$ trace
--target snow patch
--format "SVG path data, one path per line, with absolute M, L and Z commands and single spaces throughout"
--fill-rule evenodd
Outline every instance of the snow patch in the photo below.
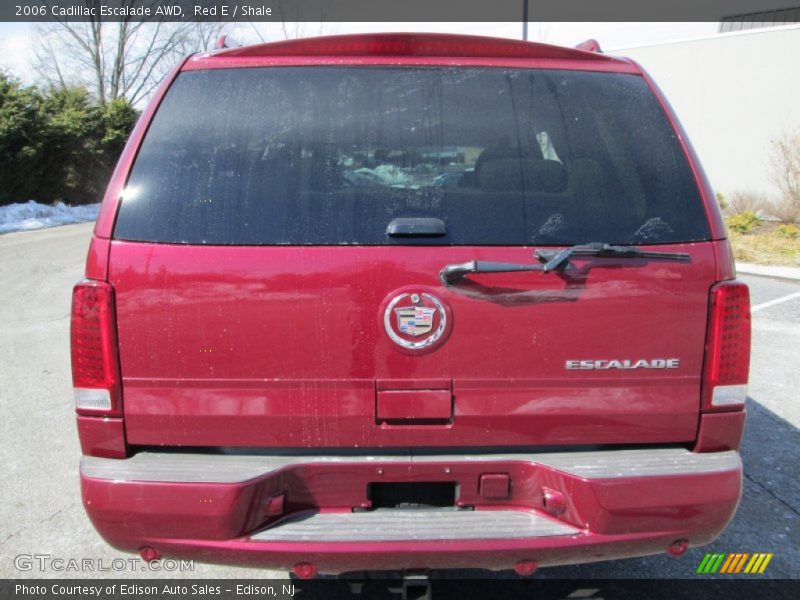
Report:
M 95 220 L 101 204 L 71 206 L 58 202 L 53 205 L 47 205 L 31 200 L 25 203 L 18 203 L 0 206 L 0 233 L 5 233 L 16 231 L 32 230 L 68 224 L 91 221 Z

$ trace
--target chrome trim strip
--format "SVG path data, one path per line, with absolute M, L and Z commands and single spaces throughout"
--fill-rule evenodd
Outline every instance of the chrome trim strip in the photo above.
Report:
M 696 453 L 677 448 L 620 450 L 531 454 L 515 453 L 509 454 L 396 456 L 284 456 L 228 455 L 142 452 L 128 459 L 111 459 L 86 456 L 82 458 L 80 470 L 83 476 L 116 481 L 141 481 L 187 483 L 238 483 L 257 478 L 286 467 L 299 464 L 344 464 L 400 462 L 416 463 L 435 462 L 484 462 L 517 461 L 546 466 L 586 479 L 596 479 L 704 474 L 741 470 L 741 462 L 738 452 Z
M 383 509 L 369 512 L 343 513 L 307 513 L 299 517 L 284 521 L 254 534 L 249 539 L 255 542 L 337 542 L 429 540 L 467 540 L 510 539 L 574 535 L 581 534 L 580 530 L 572 526 L 525 511 L 507 510 L 490 511 L 406 510 Z

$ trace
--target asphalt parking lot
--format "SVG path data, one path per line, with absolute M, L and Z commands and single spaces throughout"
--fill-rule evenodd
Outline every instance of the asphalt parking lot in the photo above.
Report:
M 81 276 L 91 225 L 83 224 L 0 236 L 0 441 L 0 466 L 4 499 L 0 504 L 0 578 L 85 576 L 80 573 L 15 569 L 15 557 L 22 554 L 46 554 L 63 557 L 94 557 L 110 563 L 113 558 L 128 558 L 110 548 L 98 537 L 83 513 L 77 479 L 77 463 L 80 452 L 74 426 L 68 350 L 70 287 Z M 754 310 L 753 347 L 748 424 L 743 452 L 746 476 L 742 503 L 732 524 L 718 540 L 706 548 L 692 549 L 680 560 L 662 556 L 541 570 L 541 577 L 632 578 L 691 578 L 705 552 L 774 552 L 774 556 L 764 577 L 793 578 L 800 577 L 800 402 L 800 296 L 786 297 L 800 292 L 800 282 L 741 276 L 750 286 Z M 253 578 L 285 575 L 280 573 L 195 563 L 194 572 L 170 573 L 169 577 Z M 153 577 L 153 573 L 134 571 L 118 573 L 93 573 L 88 576 Z

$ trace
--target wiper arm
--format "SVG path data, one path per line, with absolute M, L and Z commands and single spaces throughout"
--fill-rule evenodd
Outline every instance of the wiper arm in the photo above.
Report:
M 571 257 L 582 256 L 589 256 L 623 258 L 643 258 L 686 261 L 691 257 L 685 253 L 676 253 L 653 251 L 644 251 L 632 246 L 611 245 L 606 243 L 597 242 L 583 245 L 578 245 L 559 251 L 536 250 L 535 255 L 541 262 L 554 268 L 562 267 Z
M 547 273 L 564 268 L 571 257 L 580 256 L 591 256 L 625 258 L 646 258 L 683 261 L 691 259 L 688 254 L 651 251 L 642 251 L 635 247 L 610 245 L 605 243 L 592 243 L 583 245 L 578 245 L 558 251 L 537 250 L 534 255 L 540 260 L 539 264 L 524 264 L 474 260 L 463 263 L 451 264 L 444 266 L 439 275 L 443 285 L 453 285 L 458 283 L 467 275 L 473 273 L 493 273 L 526 272 L 536 271 Z
M 538 271 L 547 273 L 558 268 L 558 264 L 552 261 L 548 261 L 543 264 L 524 264 L 474 260 L 463 263 L 446 265 L 440 272 L 440 279 L 444 285 L 452 285 L 458 283 L 467 275 L 471 273 L 498 273 Z

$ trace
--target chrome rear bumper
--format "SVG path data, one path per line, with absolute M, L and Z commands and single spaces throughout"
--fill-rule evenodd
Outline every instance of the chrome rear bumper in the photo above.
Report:
M 261 477 L 282 469 L 311 464 L 340 465 L 390 463 L 481 463 L 514 462 L 547 467 L 585 479 L 602 479 L 624 477 L 647 477 L 721 472 L 739 468 L 740 460 L 737 452 L 695 453 L 679 448 L 528 454 L 431 455 L 312 456 L 226 455 L 144 452 L 124 460 L 85 456 L 81 462 L 81 474 L 87 477 L 123 481 L 142 481 L 184 483 L 238 483 Z
M 741 492 L 742 465 L 737 452 L 695 453 L 675 448 L 582 452 L 469 455 L 294 456 L 142 452 L 128 459 L 84 458 L 80 467 L 84 506 L 100 534 L 117 548 L 134 551 L 150 546 L 167 555 L 247 565 L 290 568 L 300 562 L 313 562 L 320 572 L 429 568 L 510 568 L 519 561 L 533 561 L 542 566 L 655 554 L 671 547 L 708 544 L 723 530 L 736 509 Z M 454 483 L 455 505 L 445 509 L 372 509 L 370 489 L 373 483 Z M 481 483 L 502 480 L 500 494 Z

